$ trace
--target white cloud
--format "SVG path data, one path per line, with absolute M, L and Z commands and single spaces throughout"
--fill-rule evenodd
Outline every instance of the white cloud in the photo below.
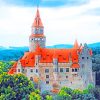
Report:
M 98 22 L 99 24 L 100 22 L 100 16 L 92 15 L 90 15 L 86 13 L 88 10 L 100 7 L 100 0 L 89 0 L 91 1 L 87 4 L 79 6 L 69 7 L 63 6 L 65 7 L 53 8 L 40 8 L 41 18 L 42 18 L 45 29 L 45 34 L 47 38 L 47 45 L 52 45 L 61 43 L 66 44 L 70 43 L 71 45 L 77 37 L 78 41 L 83 43 L 85 42 L 90 43 L 95 42 L 99 42 L 100 40 L 100 30 Z M 0 45 L 7 46 L 23 46 L 28 45 L 28 37 L 31 33 L 31 25 L 34 19 L 35 14 L 36 12 L 36 8 L 26 7 L 19 7 L 3 5 L 0 8 Z

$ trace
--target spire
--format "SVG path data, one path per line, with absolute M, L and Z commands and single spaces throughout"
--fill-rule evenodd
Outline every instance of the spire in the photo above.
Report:
M 77 40 L 75 40 L 74 44 L 74 48 L 76 49 L 80 48 L 79 47 Z
M 35 19 L 33 25 L 32 23 L 32 27 L 43 27 L 42 21 L 41 20 L 39 10 L 37 6 L 37 10 Z

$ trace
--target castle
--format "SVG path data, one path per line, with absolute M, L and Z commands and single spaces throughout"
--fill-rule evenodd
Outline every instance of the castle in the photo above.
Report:
M 32 81 L 36 81 L 35 82 L 39 81 L 39 86 L 41 90 L 41 91 L 48 90 L 58 89 L 58 91 L 61 87 L 65 86 L 69 87 L 73 89 L 82 89 L 86 88 L 89 84 L 91 84 L 95 85 L 95 77 L 93 76 L 92 67 L 92 50 L 88 48 L 87 44 L 82 45 L 82 44 L 79 46 L 77 41 L 75 41 L 73 48 L 69 49 L 59 49 L 51 48 L 53 49 L 46 48 L 45 42 L 46 44 L 46 38 L 44 34 L 44 27 L 41 20 L 40 16 L 39 9 L 37 9 L 36 16 L 32 25 L 32 30 L 31 34 L 29 38 L 29 52 L 25 52 L 24 56 L 19 60 L 15 63 L 9 71 L 8 74 L 12 74 L 22 73 L 26 76 Z

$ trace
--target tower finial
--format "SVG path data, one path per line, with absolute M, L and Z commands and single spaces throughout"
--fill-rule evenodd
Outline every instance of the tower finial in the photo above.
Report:
M 39 8 L 39 4 L 40 2 L 39 1 L 41 0 L 37 0 L 37 10 Z

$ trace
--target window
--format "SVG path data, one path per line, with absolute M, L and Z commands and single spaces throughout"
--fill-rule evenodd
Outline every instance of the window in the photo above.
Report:
M 60 72 L 63 72 L 63 68 L 60 68 Z
M 33 69 L 31 69 L 31 72 L 33 72 Z
M 86 65 L 82 64 L 82 68 L 84 68 L 84 66 Z
M 46 81 L 46 84 L 49 84 L 49 81 Z
M 34 78 L 30 77 L 30 80 L 33 81 L 33 79 Z
M 74 72 L 74 69 L 72 69 L 72 72 Z
M 69 72 L 69 68 L 66 68 L 66 72 Z
M 38 73 L 38 69 L 36 69 L 36 73 Z
M 84 57 L 81 58 L 84 59 Z
M 49 75 L 46 75 L 46 78 L 49 78 Z
M 77 72 L 77 69 L 75 69 L 75 72 Z
M 18 69 L 18 72 L 20 72 L 20 69 Z
M 68 76 L 65 77 L 68 78 Z
M 45 73 L 49 73 L 49 69 L 45 69 Z
M 21 70 L 24 72 L 24 69 Z
M 58 72 L 58 68 L 54 68 L 54 72 Z

